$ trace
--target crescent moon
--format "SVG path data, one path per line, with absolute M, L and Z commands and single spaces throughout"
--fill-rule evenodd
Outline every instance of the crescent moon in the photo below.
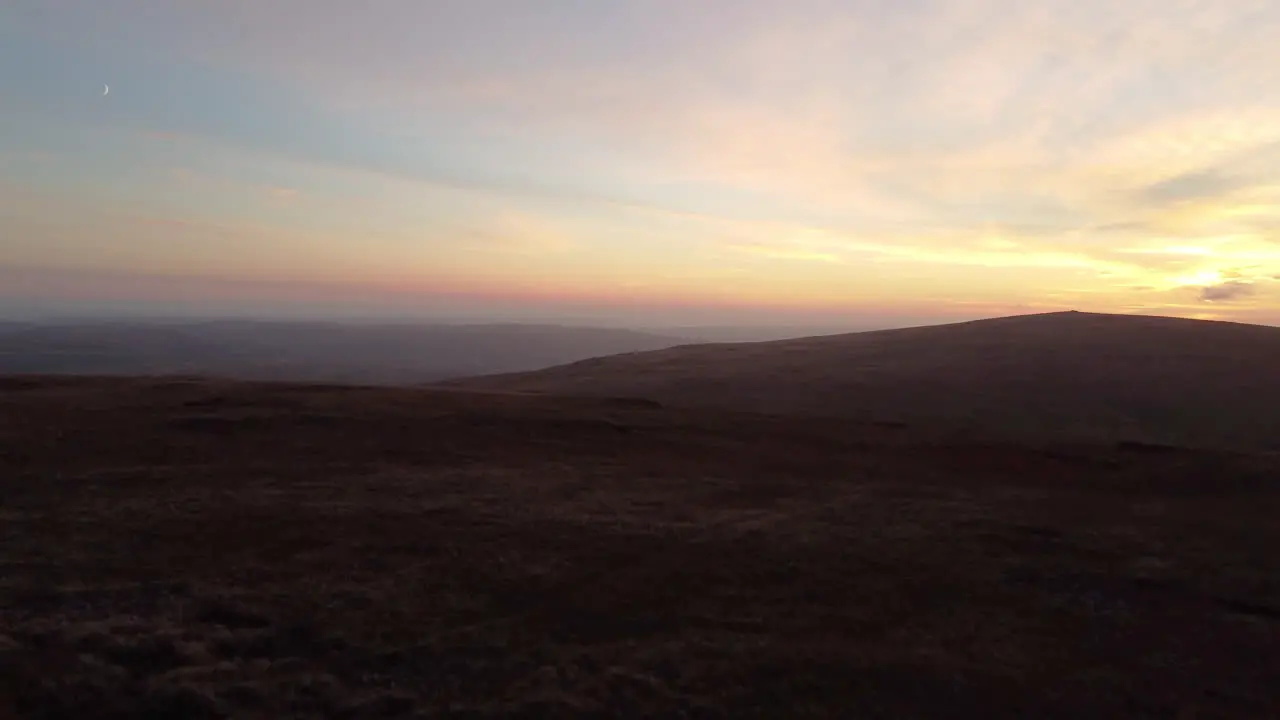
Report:
M 109 94 L 109 86 L 104 84 L 104 91 L 103 95 L 105 96 Z

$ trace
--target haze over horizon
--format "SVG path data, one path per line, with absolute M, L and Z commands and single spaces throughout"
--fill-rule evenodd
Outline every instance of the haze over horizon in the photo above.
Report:
M 1048 0 L 1031 4 L 984 0 L 751 0 L 570 2 L 501 0 L 208 2 L 19 0 L 0 8 L 0 317 L 102 314 L 569 321 L 632 327 L 711 324 L 902 325 L 1071 309 L 1280 324 L 1280 44 L 1280 4 L 1269 0 Z

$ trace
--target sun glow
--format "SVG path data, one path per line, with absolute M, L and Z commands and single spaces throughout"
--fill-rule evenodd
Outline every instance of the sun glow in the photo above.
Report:
M 1209 286 L 1219 284 L 1227 280 L 1222 271 L 1213 269 L 1203 269 L 1186 275 L 1176 277 L 1171 280 L 1171 287 L 1194 287 Z

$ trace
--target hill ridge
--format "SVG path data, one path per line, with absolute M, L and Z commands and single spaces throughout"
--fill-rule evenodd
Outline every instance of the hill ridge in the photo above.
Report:
M 689 345 L 589 359 L 533 372 L 464 378 L 448 386 L 561 394 L 645 397 L 668 404 L 795 414 L 837 415 L 866 420 L 942 424 L 1021 433 L 1080 436 L 1117 436 L 1142 441 L 1273 448 L 1280 443 L 1266 427 L 1280 426 L 1280 327 L 1168 317 L 1064 311 L 925 326 L 760 342 Z

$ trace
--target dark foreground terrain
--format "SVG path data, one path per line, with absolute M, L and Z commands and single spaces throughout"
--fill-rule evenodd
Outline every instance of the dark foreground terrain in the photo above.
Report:
M 174 380 L 0 379 L 0 715 L 37 718 L 390 717 L 1280 717 L 1280 457 L 1228 455 L 1149 445 L 1019 446 L 895 425 L 668 410 L 642 401 Z

